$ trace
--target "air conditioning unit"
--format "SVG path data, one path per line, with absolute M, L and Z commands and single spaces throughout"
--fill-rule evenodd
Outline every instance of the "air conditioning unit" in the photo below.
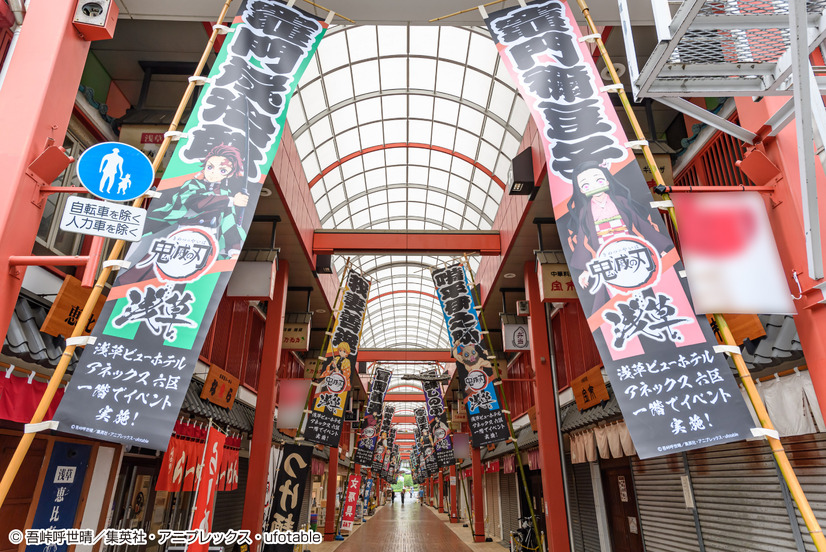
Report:
M 529 316 L 529 301 L 516 301 L 516 312 L 518 316 Z
M 104 40 L 113 38 L 119 10 L 114 0 L 78 0 L 73 20 L 73 24 L 76 29 L 87 41 Z

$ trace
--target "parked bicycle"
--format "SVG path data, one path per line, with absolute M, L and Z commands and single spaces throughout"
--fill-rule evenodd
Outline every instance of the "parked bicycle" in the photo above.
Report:
M 518 518 L 519 528 L 515 531 L 510 531 L 510 552 L 535 552 L 539 550 L 538 540 L 534 531 L 531 516 L 527 516 Z

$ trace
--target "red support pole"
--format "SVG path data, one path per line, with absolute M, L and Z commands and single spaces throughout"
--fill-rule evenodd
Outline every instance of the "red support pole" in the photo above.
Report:
M 531 261 L 525 264 L 524 272 L 526 297 L 529 303 L 529 331 L 531 363 L 535 374 L 535 397 L 544 399 L 536 401 L 535 408 L 542 479 L 544 513 L 548 548 L 548 552 L 570 552 L 570 544 L 565 501 L 558 498 L 565 497 L 555 404 L 556 398 L 553 392 L 554 386 L 551 367 L 551 356 L 545 307 L 540 297 L 535 263 Z
M 248 476 L 247 480 L 242 520 L 242 529 L 250 531 L 251 536 L 260 533 L 262 528 L 266 490 L 276 402 L 277 371 L 279 366 L 286 305 L 288 282 L 288 263 L 280 259 L 277 273 L 273 300 L 268 302 L 267 317 L 264 330 L 264 343 L 262 353 L 261 368 L 250 451 Z M 255 552 L 260 542 L 253 539 L 249 552 Z
M 457 489 L 458 489 L 456 477 L 456 466 L 452 465 L 449 469 L 450 485 L 450 523 L 458 523 L 458 496 Z
M 0 136 L 0 164 L 3 168 L 3 195 L 4 201 L 0 202 L 0 334 L 6 334 L 26 269 L 15 269 L 7 262 L 11 256 L 30 256 L 46 202 L 37 189 L 40 184 L 50 184 L 33 179 L 27 173 L 28 167 L 44 150 L 51 140 L 58 145 L 62 144 L 69 122 L 82 72 L 86 62 L 90 43 L 82 38 L 72 24 L 77 2 L 32 2 L 28 10 L 0 92 L 0 120 L 5 130 Z
M 338 462 L 339 454 L 339 449 L 330 447 L 329 452 L 327 489 L 327 498 L 325 519 L 324 541 L 333 541 L 336 534 L 336 507 Z
M 437 476 L 439 497 L 439 510 L 438 508 L 439 513 L 444 513 L 444 479 L 443 470 L 440 468 Z
M 472 472 L 473 476 L 472 486 L 473 500 L 473 522 L 472 522 L 474 542 L 485 542 L 485 535 L 483 498 L 483 475 L 481 461 L 481 449 L 476 447 L 471 447 Z

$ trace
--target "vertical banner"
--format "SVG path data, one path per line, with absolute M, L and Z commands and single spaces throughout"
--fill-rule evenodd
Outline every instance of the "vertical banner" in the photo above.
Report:
M 303 435 L 307 441 L 332 447 L 338 447 L 343 425 L 343 414 L 350 388 L 351 370 L 357 361 L 358 349 L 370 286 L 370 282 L 354 270 L 349 270 L 339 308 L 320 377 L 321 385 L 318 389 Z
M 84 352 L 54 419 L 60 422 L 60 431 L 164 451 L 209 327 L 236 262 L 255 211 L 262 184 L 273 161 L 284 128 L 289 100 L 328 26 L 314 16 L 274 0 L 243 0 L 233 24 L 233 32 L 228 35 L 157 190 L 161 195 L 150 202 L 143 239 L 132 246 L 125 257 L 132 267 L 120 271 L 92 334 L 97 341 Z
M 569 6 L 560 0 L 546 0 L 491 13 L 486 22 L 500 55 L 526 101 L 542 138 L 554 213 L 572 279 L 639 456 L 645 458 L 739 440 L 750 436 L 751 420 L 725 358 L 713 350 L 716 341 L 705 318 L 695 315 L 685 281 L 679 275 L 684 269 L 659 213 L 650 207 L 651 196 L 638 164 L 626 145 L 626 138 L 607 92 L 599 92 L 602 86 L 588 44 L 579 40 L 581 36 Z
M 381 474 L 387 480 L 390 471 L 392 459 L 394 451 L 394 443 L 397 429 L 394 427 L 387 432 L 387 446 L 384 453 L 384 458 L 382 463 Z
M 493 443 L 506 440 L 511 436 L 495 390 L 492 365 L 488 358 L 491 354 L 482 343 L 482 332 L 474 300 L 463 265 L 458 264 L 453 266 L 432 270 L 432 276 L 446 321 L 453 356 L 456 360 L 459 377 L 459 386 L 463 393 L 474 448 Z
M 287 444 L 282 447 L 282 461 L 277 473 L 273 494 L 270 518 L 266 528 L 266 532 L 274 532 L 297 531 L 299 522 L 301 505 L 312 463 L 312 455 L 313 447 L 293 444 Z M 263 552 L 293 552 L 294 544 L 266 544 L 263 548 Z
M 344 509 L 340 527 L 341 531 L 351 531 L 353 527 L 361 482 L 361 475 L 351 474 L 348 480 L 344 505 Z
M 369 511 L 369 506 L 373 483 L 373 478 L 366 479 L 364 498 L 365 507 L 366 511 Z
M 385 395 L 390 383 L 392 371 L 378 367 L 374 373 L 363 420 L 361 434 L 354 457 L 355 462 L 366 467 L 371 465 L 372 460 L 379 434 L 379 428 Z
M 85 445 L 60 441 L 55 441 L 47 470 L 44 478 L 31 529 L 69 529 L 73 527 L 82 493 L 85 476 L 92 449 L 91 445 Z M 29 545 L 25 547 L 27 552 L 66 552 L 68 545 L 64 543 L 60 545 Z M 143 504 L 147 504 L 149 496 L 142 496 Z
M 424 380 L 422 384 L 426 404 L 429 433 L 432 438 L 437 463 L 439 467 L 448 467 L 455 464 L 451 432 L 448 425 L 441 384 L 436 381 L 430 381 Z
M 392 405 L 385 405 L 380 429 L 380 433 L 373 457 L 373 461 L 370 469 L 376 474 L 380 474 L 383 463 L 384 454 L 387 448 L 391 422 L 396 408 Z
M 211 530 L 214 509 L 214 501 L 218 486 L 219 475 L 218 470 L 221 462 L 226 436 L 222 432 L 210 427 L 207 432 L 206 446 L 197 487 L 197 495 L 191 529 L 197 531 L 199 530 L 208 534 Z M 197 541 L 189 545 L 188 550 L 196 552 L 207 552 L 209 542 L 201 543 Z

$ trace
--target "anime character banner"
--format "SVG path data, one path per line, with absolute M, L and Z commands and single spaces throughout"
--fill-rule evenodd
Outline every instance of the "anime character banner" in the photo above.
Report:
M 282 447 L 282 461 L 277 473 L 275 484 L 272 495 L 272 503 L 270 516 L 266 528 L 267 532 L 277 532 L 297 531 L 301 512 L 302 500 L 307 486 L 308 476 L 311 470 L 313 447 L 294 444 L 287 444 Z M 265 544 L 262 552 L 293 552 L 294 544 Z
M 752 422 L 724 356 L 714 352 L 715 339 L 705 318 L 695 316 L 686 284 L 679 275 L 684 269 L 659 213 L 650 207 L 651 196 L 636 159 L 626 146 L 626 138 L 607 93 L 603 90 L 589 48 L 582 38 L 568 4 L 558 0 L 544 0 L 491 13 L 485 20 L 503 60 L 525 99 L 542 137 L 554 212 L 571 275 L 604 364 L 640 457 L 645 458 L 748 438 Z
M 440 468 L 451 466 L 455 464 L 451 433 L 448 425 L 441 384 L 435 381 L 423 381 L 422 385 L 426 403 L 429 433 L 432 438 L 437 463 Z
M 490 353 L 482 342 L 482 331 L 474 301 L 463 264 L 456 264 L 448 267 L 432 270 L 432 276 L 440 303 L 444 314 L 453 356 L 456 360 L 459 380 L 459 386 L 462 391 L 474 447 L 479 447 L 508 439 L 510 434 L 494 385 L 494 374 L 492 365 L 488 358 Z
M 339 306 L 339 311 L 334 326 L 319 380 L 320 385 L 317 389 L 312 409 L 309 415 L 303 435 L 308 441 L 333 447 L 338 447 L 343 425 L 343 415 L 351 385 L 351 369 L 356 363 L 363 322 L 371 282 L 351 269 L 347 276 L 344 290 Z
M 385 453 L 388 448 L 388 443 L 391 424 L 395 410 L 395 406 L 391 405 L 385 405 L 383 413 L 382 421 L 380 426 L 379 435 L 373 456 L 371 468 L 372 472 L 376 474 L 380 474 L 382 467 Z
M 361 434 L 354 457 L 354 462 L 367 467 L 371 465 L 376 443 L 379 437 L 379 425 L 382 413 L 384 397 L 390 383 L 392 371 L 378 367 L 374 373 L 363 420 Z
M 314 16 L 275 0 L 244 0 L 175 150 L 149 208 L 142 240 L 132 245 L 125 257 L 131 267 L 120 271 L 92 334 L 97 342 L 87 346 L 54 419 L 60 422 L 60 431 L 165 451 L 207 332 L 246 237 L 263 182 L 275 156 L 284 127 L 289 99 L 328 26 Z
M 391 465 L 394 453 L 395 439 L 397 431 L 396 427 L 391 427 L 387 433 L 387 446 L 385 451 L 381 469 L 381 476 L 386 479 L 387 479 L 391 470 Z

